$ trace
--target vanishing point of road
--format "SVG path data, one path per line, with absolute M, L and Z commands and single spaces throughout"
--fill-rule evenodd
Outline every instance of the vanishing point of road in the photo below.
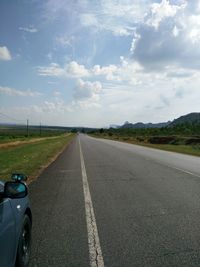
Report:
M 96 266 L 100 267 L 165 266 L 171 267 L 176 266 L 186 267 L 193 266 L 200 266 L 200 158 L 112 141 L 94 138 L 79 134 L 69 146 L 41 175 L 38 179 L 30 185 L 30 193 L 33 214 L 32 251 L 30 266 L 41 267 L 51 266 L 60 267 L 85 267 Z

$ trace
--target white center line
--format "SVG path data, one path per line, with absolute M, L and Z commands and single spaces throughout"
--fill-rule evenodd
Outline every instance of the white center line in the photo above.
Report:
M 104 262 L 101 249 L 96 222 L 93 206 L 89 188 L 89 186 L 86 171 L 83 155 L 80 141 L 80 137 L 79 139 L 80 157 L 81 161 L 82 177 L 84 196 L 85 204 L 86 221 L 87 225 L 88 239 L 89 252 L 90 266 L 93 267 L 104 267 Z

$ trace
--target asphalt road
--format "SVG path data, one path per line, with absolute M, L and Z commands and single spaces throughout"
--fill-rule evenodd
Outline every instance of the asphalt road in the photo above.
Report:
M 92 230 L 95 223 L 97 238 L 94 243 L 98 243 L 102 253 L 102 261 L 97 262 L 97 266 L 117 266 L 121 267 L 136 266 L 200 266 L 200 158 L 131 145 L 112 141 L 91 138 L 85 135 L 79 135 L 58 159 L 45 170 L 36 182 L 30 184 L 30 195 L 32 203 L 33 219 L 33 231 L 32 254 L 30 266 L 95 266 L 91 261 L 91 244 L 87 245 L 90 239 L 90 222 L 88 218 L 93 212 L 87 212 L 87 205 L 92 205 L 95 218 L 92 218 Z M 91 200 L 87 199 L 83 185 L 89 185 Z M 88 180 L 84 181 L 83 177 Z

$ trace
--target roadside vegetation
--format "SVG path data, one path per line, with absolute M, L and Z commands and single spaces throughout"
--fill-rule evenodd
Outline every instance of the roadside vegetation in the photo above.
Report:
M 41 134 L 31 133 L 27 136 L 20 131 L 20 134 L 16 134 L 17 128 L 12 133 L 12 138 L 7 132 L 0 136 L 0 180 L 8 180 L 12 172 L 17 172 L 26 174 L 29 178 L 29 182 L 37 177 L 39 173 L 53 161 L 56 157 L 71 141 L 75 135 L 74 133 L 66 133 L 55 131 L 46 132 Z
M 27 127 L 26 125 L 0 125 L 0 144 L 3 143 L 16 141 L 21 140 L 27 140 L 35 138 L 43 137 L 58 136 L 68 132 L 65 127 L 58 127 L 38 126 L 31 126 Z
M 191 123 L 183 123 L 171 126 L 160 128 L 143 128 L 139 129 L 121 128 L 116 129 L 112 128 L 108 129 L 100 129 L 97 131 L 91 131 L 90 134 L 96 137 L 99 137 L 109 139 L 141 145 L 160 149 L 182 153 L 198 156 L 200 156 L 200 123 L 193 122 Z

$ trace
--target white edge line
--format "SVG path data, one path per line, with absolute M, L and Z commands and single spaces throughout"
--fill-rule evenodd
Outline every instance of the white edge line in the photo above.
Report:
M 182 172 L 193 176 L 198 177 L 200 178 L 200 175 L 193 173 L 189 171 L 187 171 L 183 169 L 168 165 L 167 164 L 168 167 L 178 170 Z
M 84 195 L 85 207 L 86 219 L 88 236 L 89 256 L 90 262 L 90 266 L 93 267 L 104 267 L 104 262 L 101 248 L 100 243 L 97 226 L 94 211 L 90 192 L 89 187 L 86 170 L 80 141 L 80 137 L 79 139 L 80 157 L 81 162 L 82 178 Z
M 200 175 L 194 173 L 183 169 L 179 168 L 176 167 L 171 165 L 165 164 L 164 163 L 160 161 L 159 163 L 159 161 L 155 161 L 149 158 L 145 158 L 145 160 L 150 161 L 151 161 L 160 165 L 165 166 L 171 169 L 177 170 L 184 173 L 188 174 L 192 176 L 200 178 Z
M 167 167 L 171 169 L 177 170 L 179 171 L 190 175 L 193 176 L 200 178 L 200 175 L 194 173 L 183 169 L 179 168 L 176 167 L 171 165 L 165 164 L 163 162 L 159 161 L 155 161 L 149 158 L 145 158 L 145 160 L 150 161 L 151 161 L 160 165 Z

